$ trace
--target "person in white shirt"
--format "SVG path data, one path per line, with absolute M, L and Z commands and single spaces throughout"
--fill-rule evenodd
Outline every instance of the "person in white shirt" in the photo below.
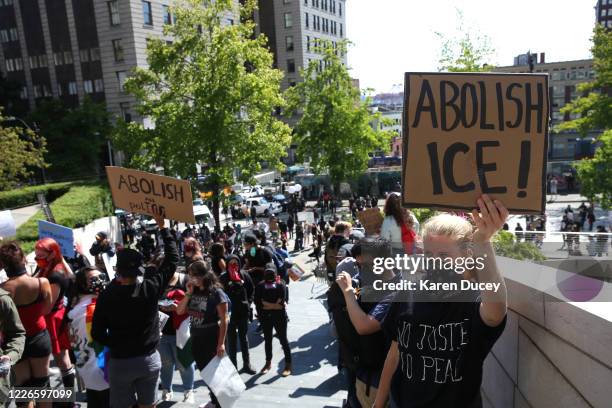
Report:
M 387 198 L 384 209 L 385 217 L 382 224 L 380 236 L 390 242 L 393 250 L 399 251 L 404 250 L 404 244 L 402 240 L 402 225 L 413 231 L 415 235 L 418 233 L 419 227 L 419 223 L 413 213 L 406 209 L 402 208 L 400 195 L 397 193 L 390 193 Z

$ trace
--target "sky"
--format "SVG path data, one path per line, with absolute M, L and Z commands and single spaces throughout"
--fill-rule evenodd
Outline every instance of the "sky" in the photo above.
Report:
M 411 71 L 437 71 L 441 41 L 435 32 L 451 37 L 457 32 L 459 9 L 463 15 L 464 26 L 473 34 L 487 35 L 495 52 L 490 62 L 498 66 L 512 65 L 514 57 L 527 52 L 545 52 L 547 62 L 590 58 L 590 40 L 595 22 L 595 0 L 346 0 L 347 37 L 353 44 L 348 51 L 348 61 L 352 77 L 359 79 L 361 88 L 372 88 L 377 92 L 388 92 L 401 90 L 403 86 L 403 73 Z

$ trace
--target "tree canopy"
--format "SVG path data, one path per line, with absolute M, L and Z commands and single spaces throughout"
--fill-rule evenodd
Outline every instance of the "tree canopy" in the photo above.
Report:
M 0 150 L 2 153 L 2 160 L 0 160 L 0 190 L 5 190 L 13 188 L 20 182 L 24 181 L 34 173 L 34 169 L 45 167 L 44 155 L 46 151 L 45 147 L 46 143 L 44 138 L 34 133 L 31 129 L 19 127 L 2 126 L 7 120 L 0 109 Z
M 335 49 L 330 42 L 323 42 L 314 48 L 323 55 L 320 63 L 317 59 L 311 61 L 301 73 L 303 81 L 286 91 L 288 103 L 287 115 L 301 114 L 294 130 L 294 142 L 297 146 L 297 157 L 302 160 L 310 160 L 310 165 L 317 175 L 327 171 L 334 185 L 363 173 L 367 168 L 369 154 L 377 150 L 388 150 L 392 132 L 382 131 L 376 126 L 371 126 L 380 122 L 380 115 L 369 110 L 370 98 L 361 98 L 360 90 L 355 87 L 341 56 L 346 52 L 347 42 L 339 42 Z
M 580 96 L 562 108 L 560 112 L 574 114 L 577 118 L 560 124 L 556 130 L 560 131 L 569 130 L 575 130 L 582 134 L 595 130 L 604 131 L 594 142 L 598 145 L 593 158 L 581 160 L 575 163 L 578 177 L 581 183 L 581 193 L 592 201 L 599 201 L 603 208 L 612 208 L 612 32 L 605 29 L 602 25 L 598 25 L 594 31 L 592 51 L 594 61 L 595 79 L 591 82 L 581 84 L 576 88 Z
M 201 164 L 215 203 L 213 211 L 218 226 L 218 197 L 222 187 L 233 184 L 235 169 L 239 169 L 241 180 L 248 181 L 261 170 L 261 163 L 265 161 L 272 167 L 280 168 L 290 141 L 291 129 L 272 114 L 285 103 L 279 88 L 283 73 L 272 67 L 274 58 L 266 46 L 266 37 L 254 34 L 255 25 L 252 19 L 256 0 L 246 0 L 239 5 L 231 0 L 181 0 L 170 9 L 175 16 L 174 24 L 164 26 L 164 34 L 172 37 L 172 43 L 160 38 L 149 38 L 147 50 L 149 67 L 137 69 L 124 86 L 138 101 L 138 113 L 143 117 L 150 117 L 155 129 L 145 129 L 141 123 L 120 124 L 115 139 L 116 147 L 127 153 L 130 166 L 147 169 L 160 164 L 167 175 L 191 178 L 196 176 L 196 165 Z

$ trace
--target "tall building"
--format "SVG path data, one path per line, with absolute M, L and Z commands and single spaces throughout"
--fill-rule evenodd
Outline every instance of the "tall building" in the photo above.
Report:
M 608 28 L 612 28 L 612 0 L 598 0 L 595 6 L 596 18 L 596 22 L 602 24 Z
M 163 25 L 174 23 L 174 17 L 169 10 L 172 0 L 0 0 L 0 70 L 7 80 L 21 84 L 20 100 L 13 107 L 12 111 L 23 112 L 34 109 L 42 99 L 51 97 L 60 99 L 70 105 L 78 105 L 87 95 L 94 101 L 105 102 L 110 113 L 130 121 L 139 119 L 134 109 L 135 99 L 123 91 L 123 83 L 134 68 L 147 66 L 146 47 L 148 37 L 163 37 Z M 233 16 L 229 15 L 224 17 L 227 24 L 234 24 Z
M 346 38 L 346 0 L 259 0 L 259 9 L 256 15 L 259 31 L 267 36 L 270 49 L 273 53 L 276 67 L 286 73 L 282 85 L 283 89 L 296 84 L 300 79 L 299 74 L 300 68 L 304 68 L 313 60 L 321 60 L 322 56 L 315 52 L 315 46 L 319 41 L 328 40 L 334 46 L 340 41 Z M 346 54 L 343 59 L 346 65 Z
M 518 73 L 527 73 L 531 71 L 535 73 L 549 73 L 549 94 L 551 105 L 551 131 L 549 140 L 548 165 L 548 174 L 560 175 L 572 170 L 572 163 L 576 160 L 593 156 L 595 147 L 592 143 L 600 132 L 596 131 L 591 132 L 585 137 L 574 131 L 556 132 L 555 127 L 563 122 L 578 118 L 573 114 L 561 113 L 561 108 L 578 96 L 577 84 L 592 81 L 595 75 L 592 59 L 554 62 L 545 62 L 543 53 L 540 53 L 540 60 L 534 59 L 533 67 L 529 66 L 528 59 L 519 57 L 515 58 L 516 65 L 494 68 L 495 72 Z

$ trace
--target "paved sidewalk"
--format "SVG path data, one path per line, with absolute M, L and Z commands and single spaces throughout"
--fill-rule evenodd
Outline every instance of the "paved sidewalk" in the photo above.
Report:
M 11 213 L 14 219 L 17 228 L 26 222 L 41 209 L 40 204 L 28 206 L 11 210 Z

